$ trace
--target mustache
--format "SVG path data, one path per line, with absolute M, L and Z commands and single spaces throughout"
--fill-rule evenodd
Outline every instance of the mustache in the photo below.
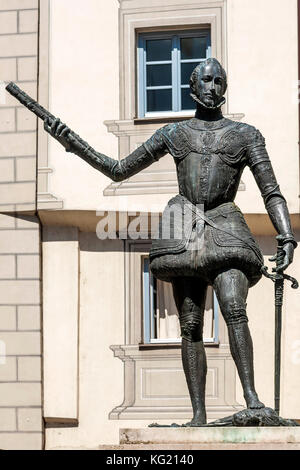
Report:
M 215 99 L 217 98 L 217 96 L 215 92 L 206 92 L 202 95 L 205 97 Z

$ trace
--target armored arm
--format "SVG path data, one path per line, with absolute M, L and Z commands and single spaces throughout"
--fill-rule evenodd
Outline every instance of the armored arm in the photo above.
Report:
M 98 152 L 86 143 L 81 142 L 71 136 L 70 143 L 70 147 L 66 150 L 75 154 L 81 158 L 97 170 L 98 170 L 116 182 L 122 181 L 132 176 L 150 165 L 155 161 L 159 158 L 148 153 L 144 145 L 142 145 L 135 150 L 127 157 L 119 161 L 111 158 L 103 154 Z
M 291 225 L 290 218 L 287 206 L 286 201 L 281 192 L 274 173 L 265 145 L 264 139 L 258 130 L 257 132 L 256 130 L 254 138 L 248 149 L 248 164 L 253 174 L 262 195 L 266 209 L 269 215 L 275 229 L 283 238 L 283 245 L 286 246 L 286 250 L 291 252 L 290 257 L 290 263 L 292 260 L 292 248 L 287 246 L 292 244 L 295 249 L 297 247 L 297 243 L 294 237 Z
M 96 151 L 78 135 L 32 98 L 28 95 L 15 84 L 11 82 L 6 86 L 7 91 L 17 99 L 22 104 L 37 116 L 44 121 L 44 127 L 47 132 L 65 147 L 66 151 L 74 153 L 98 170 L 115 181 L 121 181 L 130 177 L 147 167 L 167 153 L 167 149 L 162 137 L 162 130 L 159 129 L 145 144 L 141 146 L 120 162 Z
M 119 182 L 124 180 L 132 176 L 147 167 L 167 153 L 166 148 L 162 140 L 157 138 L 158 131 L 146 142 L 135 150 L 128 156 L 120 161 L 111 158 L 94 150 L 91 146 L 57 119 L 50 124 L 47 120 L 45 123 L 45 130 L 49 133 L 65 147 L 67 152 L 73 153 L 80 157 L 94 168 L 106 175 L 114 181 Z M 156 142 L 156 145 L 151 145 L 151 142 Z

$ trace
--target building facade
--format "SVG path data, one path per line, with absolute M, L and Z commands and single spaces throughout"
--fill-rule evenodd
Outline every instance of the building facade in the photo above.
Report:
M 102 445 L 117 445 L 120 427 L 145 427 L 153 421 L 161 423 L 186 422 L 191 416 L 191 407 L 181 363 L 178 322 L 169 284 L 155 281 L 149 272 L 148 253 L 159 215 L 171 197 L 178 193 L 175 166 L 170 155 L 122 183 L 114 183 L 74 155 L 68 153 L 44 132 L 42 123 L 5 92 L 2 85 L 0 97 L 0 250 L 0 449 L 31 449 L 96 448 Z M 265 135 L 268 151 L 279 183 L 288 205 L 297 242 L 300 236 L 299 197 L 298 1 L 292 0 L 88 0 L 84 2 L 64 0 L 1 0 L 0 5 L 0 76 L 3 84 L 13 81 L 55 115 L 59 117 L 94 148 L 116 159 L 122 159 L 166 123 L 190 118 L 194 113 L 188 94 L 188 77 L 194 66 L 207 57 L 216 57 L 228 72 L 228 88 L 223 114 L 232 119 L 253 125 Z M 225 327 L 214 293 L 210 291 L 207 299 L 204 335 L 208 360 L 207 409 L 209 420 L 225 416 L 245 407 L 242 392 L 230 352 Z M 248 294 L 248 313 L 255 354 L 256 388 L 265 404 L 272 407 L 274 402 L 274 295 L 272 283 L 264 278 Z M 300 330 L 298 293 L 287 285 L 285 290 L 282 335 L 281 416 L 300 419 Z M 275 233 L 264 207 L 262 198 L 250 171 L 245 169 L 236 200 L 263 252 L 266 266 L 276 249 Z M 300 256 L 297 249 L 289 274 L 300 279 Z

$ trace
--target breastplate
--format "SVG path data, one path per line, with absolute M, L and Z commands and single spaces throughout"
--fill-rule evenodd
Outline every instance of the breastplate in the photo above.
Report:
M 200 155 L 218 155 L 221 160 L 228 165 L 233 166 L 239 165 L 245 156 L 247 145 L 247 139 L 239 129 L 244 125 L 227 119 L 220 120 L 222 122 L 205 122 L 193 119 L 182 124 L 182 131 L 185 135 L 185 141 L 188 142 L 187 146 L 190 152 L 194 152 Z
M 233 201 L 239 184 L 241 174 L 244 166 L 243 163 L 246 154 L 247 144 L 243 136 L 239 130 L 239 123 L 225 119 L 218 123 L 209 123 L 193 119 L 181 124 L 180 129 L 181 138 L 176 147 L 177 154 L 172 153 L 176 162 L 177 168 L 179 187 L 179 192 L 187 197 L 191 201 L 199 203 L 205 203 L 209 206 L 228 201 Z M 185 150 L 179 153 L 180 148 Z

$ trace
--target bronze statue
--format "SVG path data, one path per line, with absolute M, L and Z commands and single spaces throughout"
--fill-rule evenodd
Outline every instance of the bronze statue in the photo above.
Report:
M 266 209 L 276 230 L 281 236 L 282 246 L 276 267 L 277 272 L 283 272 L 292 261 L 296 242 L 292 232 L 286 201 L 280 191 L 266 150 L 264 138 L 257 129 L 249 125 L 224 118 L 221 111 L 227 86 L 227 75 L 217 59 L 207 59 L 196 67 L 190 78 L 191 95 L 197 106 L 195 118 L 167 125 L 156 131 L 150 139 L 120 162 L 97 152 L 58 119 L 41 116 L 45 121 L 44 128 L 70 152 L 74 153 L 98 170 L 115 181 L 122 181 L 144 169 L 168 153 L 173 156 L 176 166 L 180 193 L 169 201 L 167 211 L 174 206 L 183 215 L 190 211 L 192 223 L 179 240 L 173 235 L 166 239 L 162 235 L 163 226 L 161 221 L 158 239 L 153 240 L 150 256 L 152 273 L 159 279 L 172 283 L 174 296 L 179 315 L 182 338 L 182 360 L 193 409 L 193 418 L 189 425 L 202 425 L 206 423 L 205 388 L 207 367 L 202 335 L 203 317 L 207 286 L 212 285 L 216 293 L 222 313 L 228 328 L 230 349 L 238 371 L 248 409 L 258 410 L 264 407 L 255 390 L 253 365 L 253 350 L 246 311 L 246 301 L 249 287 L 255 285 L 262 276 L 263 256 L 245 221 L 241 212 L 234 202 L 242 173 L 246 165 L 251 169 L 262 195 Z M 200 227 L 202 244 L 199 249 L 190 249 L 190 245 Z M 177 222 L 174 218 L 173 230 Z

